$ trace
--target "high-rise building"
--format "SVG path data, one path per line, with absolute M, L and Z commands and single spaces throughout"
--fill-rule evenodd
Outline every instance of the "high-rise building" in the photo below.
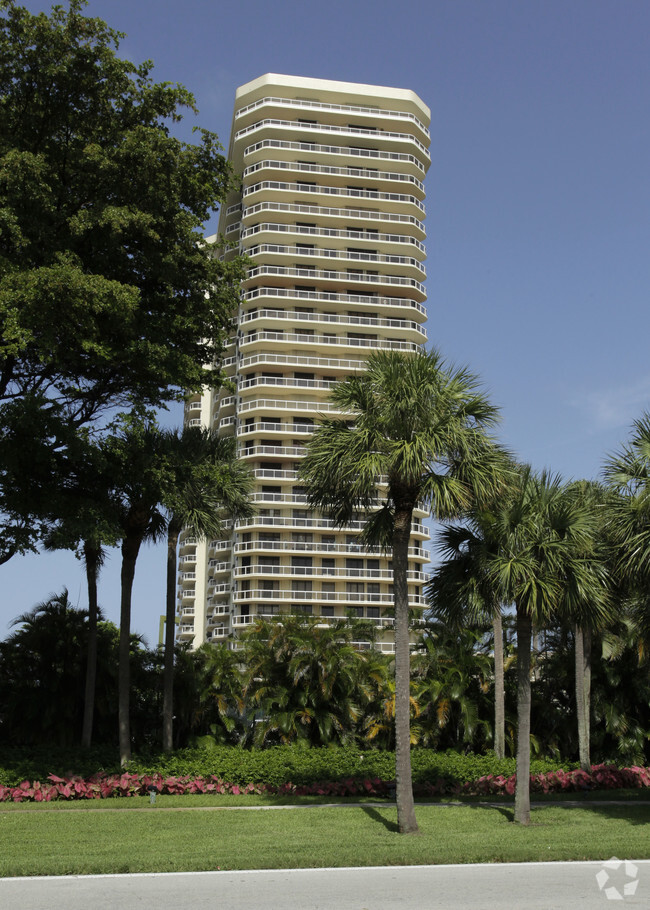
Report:
M 228 539 L 198 542 L 187 533 L 181 538 L 178 638 L 194 645 L 235 636 L 257 617 L 275 616 L 286 611 L 308 614 L 325 623 L 352 614 L 377 625 L 377 647 L 392 652 L 392 575 L 389 555 L 358 542 L 363 516 L 343 530 L 309 509 L 297 472 L 304 447 L 320 416 L 337 414 L 327 395 L 335 382 L 362 369 L 371 351 L 416 351 L 425 343 L 424 179 L 429 163 L 429 110 L 412 90 L 267 74 L 237 89 L 229 155 L 243 182 L 221 211 L 219 233 L 252 259 L 224 366 L 237 391 L 209 391 L 186 402 L 186 421 L 237 436 L 241 455 L 254 470 L 256 517 L 236 522 Z M 409 599 L 413 609 L 422 608 L 427 531 L 417 511 L 409 551 Z

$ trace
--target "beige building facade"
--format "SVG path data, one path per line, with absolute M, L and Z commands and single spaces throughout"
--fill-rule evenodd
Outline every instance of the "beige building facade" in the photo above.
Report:
M 358 540 L 364 517 L 342 530 L 309 508 L 297 472 L 306 443 L 322 415 L 337 415 L 327 395 L 335 382 L 363 368 L 368 353 L 381 350 L 416 352 L 425 342 L 424 179 L 429 163 L 429 110 L 414 92 L 394 88 L 267 74 L 237 89 L 228 157 L 242 176 L 241 190 L 222 208 L 218 232 L 252 260 L 224 366 L 237 391 L 209 391 L 186 402 L 185 421 L 237 436 L 240 456 L 250 464 L 255 478 L 255 517 L 234 523 L 226 539 L 201 542 L 183 534 L 180 546 L 178 638 L 196 647 L 205 641 L 233 640 L 257 618 L 292 612 L 306 614 L 325 624 L 350 615 L 368 620 L 377 630 L 375 647 L 392 652 L 392 596 L 390 555 L 363 545 Z M 424 512 L 416 512 L 409 554 L 409 596 L 413 610 L 423 608 L 424 566 L 429 560 Z

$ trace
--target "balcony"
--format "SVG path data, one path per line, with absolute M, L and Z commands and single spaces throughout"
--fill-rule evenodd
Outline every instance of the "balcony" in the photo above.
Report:
M 370 222 L 374 225 L 388 223 L 407 225 L 419 235 L 419 239 L 424 240 L 425 234 L 424 224 L 418 219 L 410 215 L 359 208 L 334 208 L 307 204 L 264 201 L 245 207 L 242 211 L 242 222 L 256 217 L 265 212 L 283 214 L 290 220 L 301 220 L 300 216 L 309 216 L 317 220 L 326 219 L 339 219 L 344 220 L 348 223 L 352 221 Z
M 378 129 L 369 129 L 344 125 L 335 125 L 327 123 L 304 123 L 297 120 L 287 120 L 272 118 L 266 118 L 258 121 L 234 133 L 234 143 L 237 144 L 261 132 L 273 132 L 280 136 L 285 135 L 289 131 L 305 135 L 312 141 L 317 133 L 322 133 L 349 138 L 359 138 L 372 139 L 373 144 L 385 148 L 386 146 L 393 147 L 397 144 L 407 147 L 414 145 L 420 153 L 419 159 L 425 162 L 425 168 L 430 162 L 430 150 L 412 134 Z
M 354 188 L 338 186 L 330 186 L 318 184 L 312 186 L 297 182 L 271 181 L 267 180 L 245 186 L 243 192 L 243 198 L 259 193 L 265 193 L 269 191 L 277 191 L 283 194 L 300 194 L 305 193 L 309 195 L 337 196 L 346 199 L 372 199 L 377 201 L 390 203 L 391 211 L 397 206 L 414 207 L 424 216 L 425 212 L 425 206 L 420 200 L 411 195 L 403 193 L 389 193 L 373 189 Z
M 317 517 L 304 518 L 284 517 L 271 517 L 258 515 L 254 517 L 237 521 L 236 526 L 238 532 L 247 527 L 270 526 L 281 528 L 310 528 L 339 529 L 333 520 Z M 411 534 L 422 535 L 428 539 L 428 532 L 425 525 L 414 521 L 411 526 Z M 366 526 L 366 521 L 355 520 L 348 522 L 345 526 L 346 531 L 356 530 L 360 531 Z
M 360 347 L 375 350 L 386 350 L 416 353 L 421 349 L 423 343 L 406 342 L 375 338 L 354 337 L 342 335 L 313 335 L 267 331 L 249 333 L 241 339 L 239 348 L 243 349 L 251 345 L 265 343 L 277 343 L 297 345 L 348 347 Z M 246 380 L 238 387 L 242 389 L 248 387 L 246 383 L 262 384 L 293 385 L 292 381 L 284 377 L 258 377 L 253 380 Z M 303 387 L 331 389 L 334 383 L 317 380 L 295 380 L 296 383 L 313 383 L 309 386 L 304 385 L 298 387 Z M 262 379 L 276 379 L 276 382 L 263 383 Z
M 242 300 L 247 301 L 255 300 L 261 297 L 273 297 L 294 299 L 303 301 L 307 300 L 325 304 L 339 304 L 343 306 L 370 306 L 374 312 L 379 308 L 402 309 L 416 310 L 426 317 L 426 309 L 421 303 L 408 298 L 364 295 L 333 292 L 313 291 L 303 291 L 291 288 L 262 287 L 246 290 L 242 294 Z
M 238 554 L 245 553 L 272 551 L 290 553 L 294 552 L 309 553 L 319 553 L 367 556 L 383 556 L 390 559 L 393 551 L 389 548 L 384 549 L 363 544 L 309 542 L 282 540 L 280 541 L 242 541 L 235 544 L 234 552 Z M 408 550 L 409 559 L 430 561 L 430 553 L 423 548 L 411 546 Z
M 265 308 L 261 308 L 242 313 L 239 320 L 239 325 L 242 326 L 254 321 L 266 320 L 273 321 L 302 321 L 328 325 L 372 327 L 384 328 L 401 332 L 407 331 L 419 333 L 426 341 L 426 332 L 420 323 L 410 320 L 391 318 L 384 318 L 372 315 L 365 316 L 353 316 L 346 314 L 335 314 L 322 312 L 302 312 L 294 310 L 288 310 Z
M 287 233 L 314 238 L 326 238 L 331 241 L 342 241 L 339 246 L 343 249 L 350 240 L 359 243 L 368 242 L 380 247 L 387 245 L 407 245 L 424 256 L 425 252 L 425 245 L 410 235 L 379 233 L 361 230 L 351 230 L 331 228 L 269 222 L 265 222 L 245 228 L 241 233 L 241 241 L 266 233 L 274 234 L 281 233 Z
M 277 590 L 270 590 L 262 588 L 248 591 L 242 591 L 236 592 L 233 599 L 237 603 L 254 600 L 255 601 L 286 601 L 297 602 L 312 601 L 330 603 L 342 605 L 382 604 L 391 608 L 394 604 L 394 594 L 379 594 L 311 591 Z M 427 599 L 421 594 L 409 594 L 408 599 L 410 608 L 424 608 L 427 604 Z
M 407 172 L 412 169 L 424 178 L 427 169 L 417 157 L 408 153 L 374 149 L 370 149 L 347 146 L 334 146 L 311 142 L 299 142 L 283 139 L 270 138 L 260 140 L 245 148 L 243 154 L 247 166 L 262 158 L 266 152 L 270 149 L 292 153 L 303 153 L 307 151 L 316 155 L 321 162 L 329 160 L 337 164 L 348 165 L 351 159 L 370 162 L 381 161 L 391 162 L 392 166 L 403 166 Z
M 293 173 L 306 174 L 326 177 L 335 184 L 346 185 L 350 179 L 360 179 L 383 185 L 402 184 L 407 188 L 418 193 L 422 200 L 425 195 L 425 188 L 423 183 L 414 176 L 393 171 L 386 171 L 361 167 L 344 167 L 330 166 L 299 161 L 287 161 L 275 159 L 263 159 L 245 168 L 243 174 L 244 184 L 248 183 L 256 175 L 262 176 L 265 171 L 289 171 Z
M 301 111 L 322 112 L 331 115 L 342 114 L 347 120 L 350 114 L 354 115 L 369 116 L 373 124 L 377 121 L 388 118 L 408 122 L 421 131 L 426 138 L 430 138 L 430 133 L 426 126 L 411 112 L 388 110 L 372 106 L 349 105 L 337 104 L 299 99 L 276 97 L 271 96 L 263 98 L 237 110 L 235 114 L 235 121 L 240 120 L 250 113 L 264 107 L 296 108 Z

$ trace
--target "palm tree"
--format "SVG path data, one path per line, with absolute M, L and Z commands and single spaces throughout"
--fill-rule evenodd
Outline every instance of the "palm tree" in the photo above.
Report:
M 490 725 L 486 717 L 492 662 L 486 650 L 485 636 L 479 631 L 429 620 L 413 662 L 413 688 L 421 709 L 417 722 L 420 742 L 429 748 L 446 749 L 459 749 L 484 743 L 490 732 Z
M 371 354 L 365 371 L 337 383 L 330 396 L 333 403 L 353 420 L 325 420 L 315 433 L 302 463 L 301 474 L 307 485 L 310 504 L 332 517 L 342 527 L 360 511 L 369 514 L 362 537 L 368 542 L 392 549 L 395 615 L 395 672 L 396 790 L 399 830 L 403 833 L 417 833 L 411 778 L 409 718 L 410 676 L 408 590 L 407 578 L 408 548 L 414 510 L 421 502 L 436 518 L 456 516 L 470 505 L 476 496 L 485 497 L 493 493 L 501 474 L 502 460 L 485 430 L 496 422 L 497 412 L 478 387 L 477 379 L 466 370 L 446 367 L 437 351 L 407 355 L 391 352 Z M 376 503 L 380 490 L 386 498 L 377 510 Z
M 574 614 L 590 601 L 590 615 L 596 623 L 607 614 L 606 587 L 601 566 L 590 555 L 595 527 L 594 516 L 570 487 L 564 487 L 558 475 L 536 474 L 528 467 L 523 467 L 504 495 L 479 517 L 486 543 L 485 554 L 487 574 L 503 602 L 514 603 L 516 609 L 517 655 L 517 780 L 515 796 L 515 820 L 526 826 L 530 821 L 530 780 L 531 651 L 533 625 L 540 627 L 559 609 Z
M 151 422 L 132 415 L 125 419 L 120 431 L 104 441 L 104 451 L 113 476 L 117 479 L 113 493 L 122 553 L 121 576 L 118 701 L 119 744 L 121 765 L 125 766 L 131 759 L 130 707 L 131 613 L 132 593 L 136 564 L 141 545 L 145 540 L 154 542 L 162 538 L 166 525 L 161 503 L 165 490 L 171 485 L 172 476 L 161 432 Z
M 181 432 L 169 431 L 162 434 L 162 441 L 171 465 L 173 477 L 162 497 L 167 516 L 167 574 L 165 652 L 163 682 L 163 751 L 171 751 L 173 747 L 173 701 L 174 655 L 178 538 L 184 526 L 197 538 L 217 537 L 223 533 L 225 516 L 238 518 L 250 516 L 253 510 L 248 498 L 253 483 L 247 464 L 236 459 L 236 439 L 229 437 L 220 437 L 212 431 L 196 427 L 185 427 Z
M 619 551 L 619 566 L 622 582 L 631 596 L 634 610 L 634 619 L 647 642 L 650 638 L 650 413 L 646 412 L 633 425 L 633 431 L 630 441 L 618 452 L 607 458 L 604 470 L 605 477 L 610 487 L 618 496 L 612 507 L 611 520 L 608 525 L 613 540 Z
M 105 559 L 105 546 L 114 545 L 118 538 L 113 500 L 111 495 L 114 479 L 109 476 L 108 466 L 101 447 L 86 439 L 78 439 L 73 450 L 68 455 L 68 477 L 57 491 L 53 521 L 43 542 L 45 550 L 73 549 L 84 565 L 88 597 L 88 634 L 83 727 L 81 737 L 81 748 L 90 748 L 92 740 L 97 667 L 98 621 L 98 578 Z
M 488 575 L 485 560 L 485 542 L 479 522 L 475 520 L 464 525 L 447 525 L 440 533 L 438 549 L 444 560 L 437 568 L 427 588 L 428 599 L 434 615 L 460 630 L 469 625 L 491 623 L 493 635 L 494 673 L 494 751 L 498 758 L 505 758 L 505 694 L 502 604 Z
M 353 628 L 343 620 L 325 626 L 306 616 L 283 615 L 280 621 L 259 621 L 243 635 L 243 662 L 246 668 L 245 674 L 244 697 L 259 714 L 254 733 L 255 745 L 276 741 L 283 743 L 304 740 L 313 745 L 326 745 L 336 742 L 343 744 L 353 742 L 363 703 L 370 699 L 370 691 L 361 681 L 357 669 L 364 657 L 352 647 Z

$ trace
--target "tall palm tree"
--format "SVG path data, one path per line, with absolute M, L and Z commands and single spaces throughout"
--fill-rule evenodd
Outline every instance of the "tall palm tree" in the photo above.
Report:
M 248 497 L 252 487 L 252 477 L 247 465 L 237 459 L 235 438 L 220 437 L 212 431 L 197 427 L 186 427 L 181 431 L 164 432 L 162 441 L 170 463 L 173 477 L 161 497 L 167 517 L 167 570 L 165 650 L 163 680 L 163 751 L 171 751 L 173 747 L 173 695 L 177 562 L 177 548 L 180 531 L 185 527 L 197 538 L 218 537 L 224 530 L 224 517 L 237 518 L 251 516 L 253 509 Z
M 613 505 L 608 527 L 619 552 L 619 565 L 621 580 L 632 597 L 634 619 L 646 642 L 650 641 L 650 413 L 646 412 L 633 425 L 633 431 L 629 442 L 607 459 L 604 470 L 605 479 L 619 497 Z
M 559 610 L 574 613 L 587 602 L 591 604 L 590 614 L 595 622 L 607 615 L 606 587 L 601 567 L 591 556 L 591 543 L 595 529 L 594 516 L 570 487 L 565 487 L 557 475 L 536 474 L 528 467 L 522 467 L 516 480 L 510 484 L 506 493 L 480 516 L 480 522 L 486 542 L 485 558 L 488 575 L 503 602 L 514 603 L 516 609 L 517 655 L 517 778 L 515 797 L 515 820 L 526 826 L 530 821 L 530 775 L 531 649 L 533 625 L 540 626 Z
M 166 525 L 162 509 L 162 499 L 172 480 L 172 475 L 161 433 L 156 425 L 131 414 L 124 421 L 120 431 L 104 440 L 104 450 L 112 475 L 116 479 L 113 491 L 114 504 L 121 541 L 121 577 L 118 699 L 119 748 L 121 765 L 125 766 L 131 759 L 130 700 L 131 622 L 132 592 L 137 560 L 142 543 L 146 540 L 153 542 L 162 539 Z
M 486 543 L 477 519 L 464 525 L 447 525 L 440 533 L 438 549 L 444 560 L 437 568 L 427 588 L 428 599 L 434 615 L 460 629 L 468 625 L 491 623 L 493 635 L 494 675 L 494 750 L 498 758 L 505 758 L 505 697 L 502 604 L 487 572 L 485 547 Z
M 370 355 L 365 371 L 336 384 L 330 400 L 353 420 L 325 420 L 311 439 L 301 468 L 311 506 L 322 510 L 343 527 L 361 510 L 369 515 L 362 535 L 366 541 L 392 549 L 395 614 L 395 668 L 396 792 L 399 830 L 403 833 L 417 833 L 411 778 L 409 715 L 410 671 L 407 566 L 413 510 L 423 502 L 434 517 L 452 517 L 470 506 L 475 497 L 493 494 L 502 470 L 502 460 L 485 430 L 495 424 L 498 413 L 479 389 L 477 379 L 466 370 L 446 367 L 437 351 L 407 355 L 387 351 Z M 382 475 L 386 479 L 385 500 L 378 510 L 376 504 Z

